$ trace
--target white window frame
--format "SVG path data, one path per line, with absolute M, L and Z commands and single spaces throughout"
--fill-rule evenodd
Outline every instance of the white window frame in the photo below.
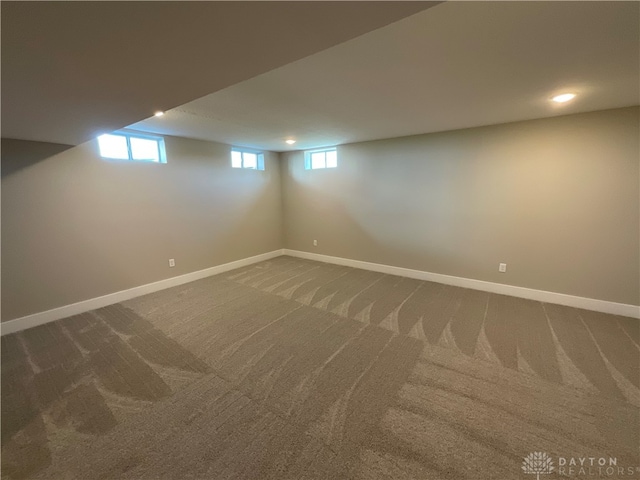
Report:
M 333 168 L 337 168 L 337 147 L 327 147 L 318 149 L 308 150 L 304 152 L 305 169 L 310 170 L 315 170 Z M 313 167 L 312 162 L 312 154 L 324 153 L 324 166 L 320 167 Z M 336 165 L 331 166 L 327 166 L 326 154 L 330 152 L 336 152 Z
M 232 168 L 243 169 L 256 170 L 265 171 L 265 156 L 263 151 L 255 150 L 242 147 L 232 147 L 230 156 L 231 158 L 231 164 Z M 245 161 L 244 154 L 251 154 L 256 155 L 256 167 L 245 166 Z M 235 151 L 241 155 L 241 165 L 236 167 L 233 163 L 233 154 Z
M 165 164 L 167 163 L 166 152 L 164 138 L 160 136 L 141 134 L 136 132 L 116 131 L 104 135 L 125 137 L 126 141 L 128 155 L 128 159 L 104 156 L 100 150 L 99 139 L 98 142 L 98 150 L 101 157 L 102 158 L 113 161 L 140 162 L 144 163 Z M 155 141 L 158 149 L 158 161 L 139 159 L 134 159 L 133 156 L 131 144 L 131 138 L 135 138 Z

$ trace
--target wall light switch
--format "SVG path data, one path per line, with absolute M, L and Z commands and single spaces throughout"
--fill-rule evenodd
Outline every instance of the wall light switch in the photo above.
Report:
M 317 240 L 314 239 L 313 242 L 313 246 L 317 246 L 318 244 Z
M 499 266 L 499 272 L 505 273 L 507 269 L 507 264 L 505 263 L 500 263 Z
M 169 259 L 169 267 L 175 267 L 175 259 Z

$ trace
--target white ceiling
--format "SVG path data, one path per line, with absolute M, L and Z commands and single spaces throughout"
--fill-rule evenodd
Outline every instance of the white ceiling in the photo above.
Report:
M 170 110 L 163 117 L 147 119 L 130 127 L 138 130 L 196 138 L 277 151 L 300 149 L 501 123 L 639 104 L 640 88 L 640 2 L 452 2 L 444 3 L 351 40 Z M 574 101 L 561 105 L 550 103 L 550 95 L 567 91 L 579 93 Z M 283 142 L 289 136 L 299 141 L 291 148 Z
M 148 117 L 156 110 L 169 109 L 335 45 L 432 6 L 438 2 L 220 2 L 200 1 L 102 2 L 82 1 L 60 2 L 2 1 L 2 137 L 76 145 L 106 131 L 111 131 Z

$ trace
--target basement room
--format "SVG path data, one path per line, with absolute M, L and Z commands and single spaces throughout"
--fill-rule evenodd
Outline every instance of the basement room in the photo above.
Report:
M 640 1 L 209 1 L 53 2 L 3 1 L 1 19 L 1 480 L 239 479 L 250 480 L 555 480 L 640 479 Z

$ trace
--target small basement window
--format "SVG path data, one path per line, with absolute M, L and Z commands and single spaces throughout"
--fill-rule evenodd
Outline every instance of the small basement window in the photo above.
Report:
M 137 161 L 159 163 L 166 163 L 166 155 L 163 137 L 116 132 L 117 133 L 105 134 L 98 137 L 98 144 L 101 157 L 109 159 L 132 161 Z
M 305 169 L 316 169 L 333 168 L 337 167 L 337 149 L 335 148 L 330 148 L 306 151 L 305 154 Z
M 231 151 L 231 162 L 233 168 L 239 168 L 259 170 L 265 170 L 264 161 L 264 153 L 256 151 L 234 148 Z

